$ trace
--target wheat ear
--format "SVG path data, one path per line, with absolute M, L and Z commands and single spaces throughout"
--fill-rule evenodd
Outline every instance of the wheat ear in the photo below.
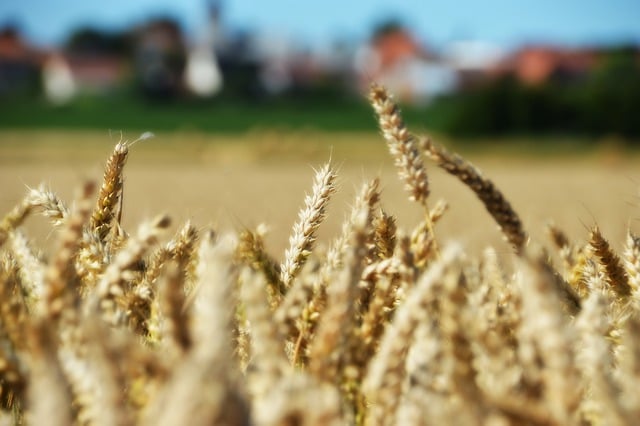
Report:
M 193 302 L 187 306 L 192 309 L 192 334 L 194 346 L 184 361 L 177 365 L 166 383 L 149 403 L 142 424 L 166 426 L 178 424 L 250 424 L 250 412 L 246 398 L 238 387 L 239 371 L 233 364 L 231 328 L 233 315 L 232 289 L 237 278 L 237 269 L 233 263 L 233 258 L 237 243 L 234 238 L 225 236 L 217 240 L 212 232 L 205 232 L 199 244 L 196 272 L 196 284 L 193 290 Z
M 628 278 L 623 267 L 620 259 L 611 248 L 608 242 L 603 236 L 597 226 L 591 230 L 589 241 L 589 245 L 593 253 L 605 269 L 606 275 L 606 282 L 615 293 L 621 297 L 626 297 L 630 296 L 632 290 L 629 284 Z
M 167 244 L 167 248 L 170 252 L 171 256 L 178 263 L 178 269 L 183 275 L 183 282 L 187 291 L 192 287 L 190 283 L 193 279 L 195 263 L 194 260 L 198 239 L 198 229 L 188 220 L 174 239 Z
M 281 272 L 280 279 L 285 289 L 289 288 L 293 280 L 304 264 L 310 255 L 314 245 L 316 237 L 316 231 L 325 217 L 327 205 L 331 196 L 335 191 L 335 183 L 336 175 L 332 168 L 330 163 L 328 163 L 316 172 L 313 186 L 312 195 L 305 197 L 305 207 L 300 211 L 298 222 L 294 225 L 293 232 L 289 242 L 291 246 L 286 250 L 285 259 L 281 267 Z
M 284 340 L 279 333 L 269 306 L 264 276 L 250 268 L 246 268 L 241 275 L 241 296 L 245 306 L 247 318 L 250 324 L 251 344 L 251 353 L 254 354 L 250 363 L 253 368 L 249 369 L 250 373 L 248 379 L 250 388 L 254 397 L 263 398 L 273 388 L 290 368 L 284 349 Z
M 409 132 L 400 113 L 400 109 L 386 89 L 382 85 L 372 84 L 369 94 L 369 100 L 377 116 L 380 129 L 396 166 L 400 177 L 405 183 L 405 188 L 409 193 L 410 200 L 420 203 L 425 208 L 425 216 L 430 234 L 434 236 L 434 246 L 437 256 L 439 251 L 429 214 L 427 199 L 430 193 L 430 187 L 426 170 L 420 154 L 417 138 Z
M 363 209 L 354 221 L 349 247 L 342 268 L 334 274 L 335 281 L 328 289 L 328 304 L 319 324 L 317 332 L 311 348 L 311 358 L 310 370 L 315 377 L 330 382 L 338 378 L 341 371 L 351 363 L 353 354 L 348 346 L 354 326 L 356 308 L 353 303 L 357 293 L 357 287 L 362 271 L 362 265 L 365 254 L 366 229 L 370 219 L 367 209 Z
M 558 293 L 554 278 L 545 266 L 546 262 L 542 254 L 531 255 L 526 253 L 519 261 L 520 270 L 519 281 L 522 298 L 523 321 L 520 329 L 521 341 L 532 342 L 537 346 L 544 366 L 541 373 L 545 389 L 545 402 L 551 413 L 560 424 L 566 424 L 575 414 L 580 399 L 578 377 L 578 373 L 574 365 L 574 352 L 576 336 L 567 316 L 562 312 L 561 297 Z
M 624 255 L 624 263 L 626 272 L 629 279 L 628 281 L 631 291 L 632 299 L 636 312 L 640 313 L 640 239 L 629 231 L 627 235 L 626 245 Z
M 10 410 L 17 410 L 19 407 L 18 403 L 24 400 L 25 391 L 29 382 L 30 389 L 35 380 L 29 378 L 24 372 L 25 368 L 24 361 L 18 361 L 14 354 L 9 354 L 8 348 L 0 348 L 0 362 L 2 362 L 3 368 L 2 374 L 3 388 L 0 393 L 0 402 L 3 408 L 2 412 L 6 413 Z M 8 421 L 2 424 L 10 425 L 17 424 L 14 422 Z
M 123 171 L 128 155 L 129 149 L 127 143 L 120 142 L 116 144 L 113 152 L 107 162 L 102 184 L 99 193 L 97 202 L 91 216 L 91 227 L 97 234 L 102 242 L 105 240 L 111 229 L 112 222 L 116 216 L 116 210 L 122 195 L 123 183 Z
M 0 249 L 8 238 L 10 232 L 22 224 L 22 223 L 31 212 L 33 207 L 29 199 L 27 198 L 17 205 L 0 220 Z
M 18 231 L 11 233 L 10 240 L 11 246 L 19 272 L 22 291 L 26 298 L 30 306 L 41 301 L 45 290 L 44 280 L 46 267 L 45 263 L 33 252 L 25 235 Z
M 381 131 L 396 165 L 401 178 L 405 181 L 405 188 L 409 191 L 411 200 L 424 204 L 429 196 L 430 190 L 427 174 L 419 152 L 416 139 L 408 130 L 403 120 L 398 106 L 384 87 L 373 83 L 369 93 L 370 102 L 377 116 Z
M 0 278 L 4 280 L 0 284 L 0 335 L 5 343 L 7 343 L 7 350 L 11 352 L 13 349 L 18 350 L 22 350 L 24 346 L 24 329 L 29 320 L 29 313 L 22 296 L 19 280 L 19 271 L 15 262 L 9 261 L 4 265 L 0 265 Z
M 255 231 L 245 229 L 240 233 L 237 254 L 240 260 L 255 270 L 260 271 L 265 277 L 268 288 L 270 305 L 274 307 L 278 306 L 278 302 L 284 294 L 288 292 L 281 280 L 280 275 L 280 265 L 267 253 L 264 243 L 264 237 L 268 228 L 263 225 L 259 225 Z
M 411 237 L 411 250 L 417 268 L 423 268 L 434 253 L 436 246 L 434 237 L 430 230 L 442 217 L 448 208 L 448 204 L 443 200 L 439 200 L 427 216 L 413 231 Z
M 163 341 L 170 342 L 172 347 L 178 350 L 179 353 L 185 353 L 191 348 L 193 344 L 189 326 L 189 312 L 183 309 L 185 303 L 184 280 L 183 272 L 178 267 L 176 261 L 171 261 L 165 267 L 165 274 L 160 278 L 159 293 L 159 297 L 160 307 L 163 319 L 162 323 Z
M 37 188 L 30 188 L 28 193 L 27 198 L 32 206 L 40 208 L 43 215 L 51 220 L 53 225 L 57 227 L 63 224 L 69 215 L 69 209 L 64 203 L 54 192 L 42 185 Z
M 632 424 L 621 403 L 620 391 L 611 374 L 613 363 L 612 351 L 606 336 L 611 326 L 607 318 L 608 303 L 606 293 L 599 291 L 592 291 L 584 304 L 584 308 L 577 320 L 577 327 L 581 333 L 582 345 L 577 357 L 578 364 L 581 368 L 587 382 L 587 394 L 582 402 L 583 406 L 590 405 L 584 402 L 595 403 L 595 409 L 599 412 L 597 417 L 602 424 L 621 426 L 627 424 Z
M 129 349 L 125 351 L 123 345 L 118 345 L 115 330 L 111 328 L 96 315 L 91 315 L 84 319 L 79 328 L 84 340 L 82 348 L 76 348 L 88 368 L 87 374 L 93 381 L 94 404 L 89 408 L 93 416 L 89 423 L 98 426 L 126 426 L 133 423 L 133 414 L 130 407 L 126 402 L 126 390 L 128 386 L 126 368 Z
M 31 321 L 19 294 L 17 271 L 14 265 L 7 261 L 2 262 L 6 264 L 0 265 L 0 334 L 2 338 L 0 348 L 0 379 L 3 384 L 0 388 L 0 407 L 4 409 L 13 408 L 16 402 L 22 399 L 29 380 L 22 356 L 25 350 L 25 331 Z
M 125 285 L 132 275 L 126 272 L 132 270 L 136 264 L 149 249 L 152 245 L 156 243 L 160 233 L 170 225 L 171 221 L 167 215 L 162 215 L 147 223 L 143 223 L 139 228 L 137 237 L 128 240 L 126 245 L 115 257 L 107 268 L 90 300 L 89 309 L 103 309 L 107 321 L 117 324 L 125 319 L 129 319 L 132 313 L 122 309 L 126 302 L 125 296 L 128 289 Z
M 393 254 L 396 244 L 396 237 L 397 227 L 395 218 L 380 208 L 380 213 L 373 219 L 374 233 L 374 239 L 376 251 L 379 260 L 389 259 Z
M 30 348 L 30 363 L 31 381 L 28 387 L 27 399 L 29 404 L 28 419 L 30 424 L 45 424 L 53 426 L 63 426 L 73 424 L 71 391 L 63 373 L 57 352 L 58 348 L 50 325 L 42 318 L 33 324 L 27 336 Z
M 75 209 L 71 214 L 69 220 L 65 222 L 65 227 L 59 238 L 59 247 L 46 272 L 45 279 L 44 310 L 51 320 L 57 321 L 65 313 L 74 313 L 79 296 L 79 284 L 74 261 L 82 239 L 83 229 L 89 217 L 90 211 L 89 199 L 95 190 L 95 185 L 91 183 L 85 183 Z
M 438 147 L 428 138 L 422 138 L 421 146 L 428 157 L 435 161 L 438 165 L 450 174 L 458 178 L 473 191 L 482 202 L 487 210 L 497 223 L 501 230 L 517 252 L 521 252 L 527 242 L 527 237 L 520 219 L 500 190 L 499 191 L 492 181 L 484 177 L 480 171 L 473 165 L 457 155 L 451 154 L 442 147 Z
M 622 402 L 627 410 L 634 413 L 637 419 L 640 415 L 640 394 L 636 391 L 638 382 L 640 381 L 640 316 L 631 316 L 625 325 L 621 349 L 621 354 L 618 358 L 619 364 L 619 374 L 622 391 Z
M 407 295 L 406 300 L 398 309 L 391 324 L 387 326 L 382 338 L 378 352 L 371 361 L 364 383 L 364 391 L 371 404 L 368 414 L 368 419 L 374 424 L 392 424 L 398 402 L 400 398 L 402 386 L 405 375 L 405 364 L 407 352 L 412 343 L 415 330 L 418 325 L 428 317 L 428 303 L 433 294 L 435 287 L 440 285 L 446 270 L 459 258 L 461 250 L 458 246 L 450 246 L 445 250 L 441 259 L 429 267 L 425 273 Z

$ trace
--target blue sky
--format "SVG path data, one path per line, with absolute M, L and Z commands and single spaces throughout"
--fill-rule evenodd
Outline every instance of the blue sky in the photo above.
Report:
M 479 39 L 510 47 L 529 42 L 549 42 L 571 45 L 606 44 L 627 41 L 640 43 L 640 0 L 399 0 L 395 1 L 371 0 L 225 0 L 223 4 L 224 20 L 228 27 L 250 29 L 265 33 L 294 38 L 306 44 L 324 44 L 338 38 L 355 40 L 365 38 L 376 23 L 392 17 L 405 23 L 425 42 L 438 46 L 454 40 Z M 176 16 L 188 30 L 195 30 L 204 22 L 206 0 L 0 0 L 0 25 L 9 22 L 17 22 L 32 40 L 45 44 L 54 44 L 63 40 L 70 29 L 85 24 L 95 25 L 107 28 L 122 28 L 145 19 L 151 14 L 170 14 Z

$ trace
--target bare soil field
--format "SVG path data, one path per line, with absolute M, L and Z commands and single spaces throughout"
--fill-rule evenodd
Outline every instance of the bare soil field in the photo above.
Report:
M 132 147 L 125 173 L 123 220 L 125 229 L 133 230 L 138 222 L 161 212 L 168 212 L 178 225 L 188 219 L 200 226 L 213 225 L 216 229 L 255 227 L 263 222 L 271 229 L 266 239 L 269 251 L 280 258 L 305 196 L 310 190 L 315 169 L 330 159 L 339 169 L 339 190 L 331 202 L 326 222 L 321 226 L 319 237 L 322 243 L 337 235 L 361 182 L 379 176 L 383 187 L 382 204 L 406 231 L 419 220 L 422 210 L 408 200 L 382 138 L 375 134 L 334 134 L 265 132 L 238 136 L 213 136 L 198 134 L 170 134 L 139 142 Z M 465 155 L 501 189 L 523 221 L 525 228 L 534 240 L 547 244 L 545 224 L 552 221 L 578 242 L 585 237 L 589 226 L 597 223 L 616 248 L 620 249 L 628 224 L 634 229 L 640 216 L 638 160 L 636 156 L 604 151 L 585 154 L 505 155 L 496 147 L 485 152 L 476 151 Z M 0 135 L 0 211 L 7 212 L 25 195 L 26 189 L 44 183 L 65 200 L 72 200 L 74 190 L 85 179 L 101 180 L 105 160 L 121 135 L 91 132 L 5 132 Z M 509 250 L 496 226 L 474 195 L 458 181 L 427 162 L 432 190 L 431 203 L 444 198 L 449 204 L 449 210 L 436 229 L 439 240 L 460 240 L 473 255 L 489 244 L 505 251 Z M 27 230 L 49 247 L 48 225 L 39 217 L 27 223 Z

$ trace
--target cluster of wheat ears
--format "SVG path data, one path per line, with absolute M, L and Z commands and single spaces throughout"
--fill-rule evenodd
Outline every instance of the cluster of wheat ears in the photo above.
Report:
M 34 189 L 0 221 L 0 419 L 5 423 L 125 425 L 320 425 L 365 424 L 504 425 L 637 424 L 640 418 L 640 240 L 629 233 L 625 252 L 618 257 L 597 228 L 592 229 L 585 244 L 574 244 L 558 229 L 550 227 L 550 246 L 559 253 L 555 266 L 548 251 L 528 237 L 519 218 L 501 192 L 471 164 L 432 142 L 409 132 L 394 101 L 383 87 L 374 85 L 369 96 L 386 143 L 410 197 L 424 212 L 424 220 L 412 230 L 401 230 L 381 205 L 378 179 L 364 184 L 340 233 L 326 250 L 315 247 L 316 234 L 335 188 L 336 173 L 330 163 L 318 169 L 281 263 L 264 248 L 264 227 L 223 234 L 185 223 L 173 238 L 161 238 L 171 223 L 165 215 L 144 223 L 131 235 L 120 227 L 124 167 L 131 144 L 120 141 L 108 161 L 101 187 L 86 183 L 70 206 L 45 187 Z M 514 250 L 512 255 L 499 261 L 496 251 L 488 248 L 480 258 L 469 258 L 460 246 L 440 244 L 435 229 L 447 206 L 440 202 L 429 208 L 429 185 L 424 159 L 432 161 L 468 186 L 478 197 Z M 35 250 L 20 225 L 32 213 L 49 217 L 59 247 L 46 258 Z

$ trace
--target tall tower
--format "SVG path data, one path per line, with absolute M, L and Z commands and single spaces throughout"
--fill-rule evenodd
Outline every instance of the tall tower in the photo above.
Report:
M 216 55 L 216 51 L 220 41 L 221 32 L 220 29 L 221 0 L 208 0 L 207 5 L 209 20 L 205 29 L 201 34 L 196 36 L 196 40 L 190 48 L 184 75 L 186 87 L 195 95 L 201 97 L 212 97 L 221 91 L 223 86 L 223 78 Z
M 223 4 L 222 0 L 207 0 L 208 18 L 207 34 L 206 36 L 213 45 L 214 48 L 219 48 L 222 41 L 222 30 L 221 25 Z

